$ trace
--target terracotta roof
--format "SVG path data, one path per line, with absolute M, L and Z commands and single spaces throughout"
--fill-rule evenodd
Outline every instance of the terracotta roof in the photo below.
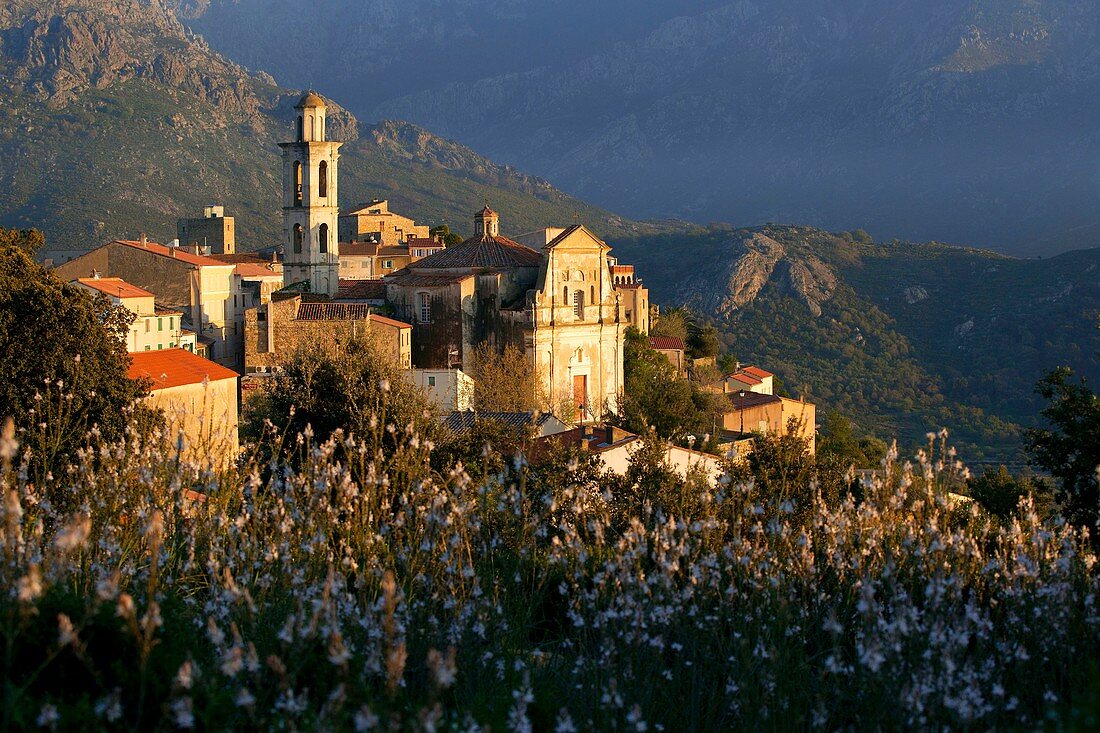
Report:
M 767 404 L 781 402 L 781 398 L 777 396 L 745 391 L 745 396 L 742 398 L 737 392 L 726 393 L 733 411 L 738 411 L 742 409 L 747 409 Z
M 737 372 L 726 376 L 726 379 L 732 379 L 751 386 L 755 386 L 761 384 L 762 380 L 743 372 Z
M 271 268 L 269 264 L 240 263 L 236 265 L 234 270 L 235 274 L 243 278 L 282 277 L 281 269 L 277 270 Z
M 474 275 L 465 273 L 455 274 L 418 274 L 405 269 L 386 277 L 383 281 L 387 284 L 410 287 L 442 287 L 461 282 Z
M 152 253 L 161 256 L 167 257 L 198 266 L 229 266 L 230 263 L 224 263 L 206 256 L 192 254 L 179 248 L 170 248 L 156 243 L 127 240 L 116 240 L 115 243 Z
M 143 298 L 154 297 L 154 293 L 131 284 L 118 277 L 102 277 L 98 278 L 79 278 L 76 282 L 99 291 L 107 295 L 121 299 L 130 298 Z
M 159 316 L 176 315 L 183 316 L 183 311 L 181 310 L 164 306 L 154 303 L 154 313 Z
M 635 269 L 634 265 L 614 265 L 610 267 L 613 274 L 628 274 L 633 273 Z
M 231 253 L 229 254 L 216 254 L 204 255 L 207 257 L 218 261 L 222 263 L 237 264 L 258 264 L 265 265 L 271 262 L 270 258 L 265 258 L 252 253 Z
M 365 256 L 368 255 L 372 256 L 378 253 L 381 246 L 378 242 L 350 242 L 339 244 L 339 255 Z
M 629 444 L 639 439 L 637 435 L 621 429 L 608 426 L 581 426 L 560 433 L 543 437 L 536 439 L 536 444 L 543 445 L 555 444 L 563 446 L 575 446 L 586 445 L 589 452 L 596 453 L 601 453 L 616 447 Z
M 381 280 L 351 280 L 341 279 L 339 285 L 335 300 L 385 300 L 385 283 Z
M 642 285 L 638 283 L 623 283 L 614 285 L 615 289 L 629 290 L 642 288 Z
M 403 329 L 411 329 L 413 325 L 398 320 L 372 313 L 369 320 L 373 323 L 377 323 Z
M 155 351 L 138 352 L 131 354 L 131 363 L 128 373 L 130 379 L 146 378 L 152 380 L 151 390 L 155 390 L 193 384 L 202 384 L 204 380 L 217 381 L 225 379 L 236 379 L 239 375 L 232 370 L 183 349 L 175 348 Z
M 649 336 L 649 343 L 650 347 L 656 350 L 674 350 L 685 351 L 685 346 L 682 339 L 678 337 L 656 336 Z
M 370 305 L 362 303 L 354 303 L 330 302 L 314 302 L 310 303 L 304 302 L 299 305 L 295 320 L 302 321 L 360 320 L 368 318 L 370 314 Z
M 518 428 L 530 425 L 539 426 L 554 418 L 552 414 L 544 412 L 538 413 L 537 419 L 533 412 L 476 412 L 467 410 L 452 412 L 443 422 L 445 428 L 455 433 L 462 432 L 472 429 L 477 422 L 495 422 Z
M 431 237 L 407 237 L 406 244 L 408 247 L 444 249 L 445 248 L 445 244 Z
M 493 236 L 487 234 L 470 238 L 459 244 L 448 247 L 416 262 L 412 267 L 417 270 L 424 269 L 526 267 L 539 267 L 543 260 L 543 254 L 503 236 Z
M 741 371 L 745 373 L 761 379 L 774 376 L 774 374 L 755 366 L 749 366 L 741 368 Z

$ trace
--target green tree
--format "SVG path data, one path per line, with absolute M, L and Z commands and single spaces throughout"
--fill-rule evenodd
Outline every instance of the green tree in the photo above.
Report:
M 524 412 L 538 409 L 553 411 L 548 396 L 542 393 L 531 362 L 519 348 L 512 344 L 506 344 L 500 352 L 485 342 L 474 348 L 469 375 L 475 382 L 474 397 L 477 410 L 495 412 Z M 571 415 L 564 415 L 562 419 L 569 419 Z
M 690 432 L 709 432 L 707 408 L 710 404 L 709 396 L 695 389 L 690 382 L 678 378 L 672 365 L 664 355 L 650 348 L 647 337 L 634 329 L 628 329 L 625 340 L 624 357 L 624 376 L 625 386 L 614 420 L 621 428 L 644 435 L 651 426 L 660 437 L 676 441 L 684 439 Z
M 692 314 L 685 308 L 664 308 L 658 317 L 652 321 L 650 333 L 655 336 L 663 336 L 679 338 L 687 344 Z
M 36 229 L 21 230 L 0 228 L 0 247 L 15 247 L 33 256 L 37 252 L 46 244 L 43 233 Z
M 133 317 L 128 310 L 112 305 L 105 297 L 94 298 L 83 289 L 64 283 L 33 261 L 25 247 L 0 243 L 0 389 L 0 418 L 12 416 L 20 433 L 20 441 L 33 452 L 32 466 L 41 477 L 62 467 L 94 431 L 108 441 L 121 438 L 144 387 L 127 376 L 130 360 L 123 341 Z M 12 242 L 11 232 L 0 230 L 0 240 Z
M 445 244 L 449 246 L 454 244 L 458 244 L 464 241 L 462 236 L 456 232 L 452 232 L 446 224 L 431 228 L 429 231 L 430 236 L 439 238 Z
M 708 324 L 700 328 L 696 325 L 689 327 L 689 335 L 687 343 L 689 356 L 695 358 L 716 357 L 720 350 L 719 330 L 712 324 Z
M 834 460 L 846 469 L 851 466 L 859 468 L 876 468 L 887 453 L 887 446 L 884 442 L 872 436 L 857 437 L 853 424 L 847 417 L 836 411 L 830 411 L 826 416 L 819 435 L 817 446 L 818 457 Z
M 1040 479 L 1013 476 L 1003 464 L 996 469 L 988 468 L 979 476 L 970 479 L 967 485 L 970 496 L 991 515 L 1003 520 L 1014 515 L 1020 500 L 1026 496 L 1031 496 L 1040 514 L 1048 514 L 1052 507 L 1053 501 L 1050 487 Z
M 1097 521 L 1100 497 L 1097 474 L 1100 469 L 1100 401 L 1083 380 L 1074 381 L 1072 369 L 1059 367 L 1038 382 L 1037 391 L 1049 404 L 1041 413 L 1048 426 L 1027 430 L 1025 444 L 1032 464 L 1050 472 L 1058 481 L 1055 495 L 1067 520 L 1079 525 L 1094 527 Z M 1093 535 L 1100 538 L 1100 532 Z

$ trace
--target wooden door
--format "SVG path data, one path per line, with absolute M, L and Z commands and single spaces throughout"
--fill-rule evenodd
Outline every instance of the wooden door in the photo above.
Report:
M 573 385 L 574 403 L 577 409 L 577 421 L 583 421 L 585 417 L 585 411 L 581 408 L 587 408 L 591 410 L 587 403 L 587 375 L 575 375 L 573 379 Z

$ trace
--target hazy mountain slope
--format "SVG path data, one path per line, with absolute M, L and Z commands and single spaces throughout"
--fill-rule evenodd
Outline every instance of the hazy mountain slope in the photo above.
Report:
M 223 203 L 238 219 L 238 237 L 244 249 L 264 246 L 281 240 L 278 142 L 290 135 L 293 105 L 300 92 L 277 88 L 269 76 L 252 73 L 224 59 L 179 23 L 166 5 L 125 0 L 60 0 L 56 2 L 6 4 L 0 11 L 0 191 L 3 195 L 0 224 L 45 228 L 51 248 L 76 249 L 94 246 L 111 237 L 148 235 L 166 239 L 174 236 L 176 218 L 197 213 L 205 203 Z M 411 125 L 385 122 L 361 133 L 353 117 L 335 105 L 330 116 L 331 137 L 345 140 L 342 190 L 345 205 L 389 195 L 397 208 L 433 224 L 444 220 L 459 231 L 469 231 L 471 213 L 488 200 L 501 209 L 509 232 L 582 218 L 607 235 L 642 230 L 603 211 L 563 195 L 545 181 L 519 173 Z
M 718 322 L 725 345 L 743 361 L 759 361 L 780 374 L 793 394 L 804 394 L 825 409 L 837 409 L 856 418 L 866 428 L 916 445 L 928 430 L 951 427 L 969 459 L 1019 460 L 1020 426 L 1033 424 L 1040 407 L 1033 395 L 1035 380 L 1058 364 L 1067 364 L 1095 380 L 1100 379 L 1100 250 L 1073 252 L 1051 260 L 1018 260 L 984 251 L 933 244 L 862 244 L 812 228 L 771 226 L 752 229 L 714 228 L 617 242 L 615 253 L 637 263 L 656 301 L 671 304 L 685 302 Z
M 361 117 L 410 119 L 492 156 L 547 176 L 572 193 L 634 217 L 681 216 L 701 221 L 800 221 L 836 229 L 862 225 L 883 236 L 968 242 L 1022 253 L 1053 252 L 1100 243 L 1100 188 L 1091 163 L 1100 151 L 1095 122 L 1100 106 L 1100 58 L 1094 52 L 1100 31 L 1100 5 L 1072 0 L 933 0 L 903 3 L 860 0 L 794 0 L 646 3 L 510 0 L 461 0 L 455 3 L 329 0 L 310 7 L 317 34 L 284 32 L 304 9 L 288 0 L 210 0 L 192 22 L 224 50 L 290 80 L 337 79 L 343 98 Z

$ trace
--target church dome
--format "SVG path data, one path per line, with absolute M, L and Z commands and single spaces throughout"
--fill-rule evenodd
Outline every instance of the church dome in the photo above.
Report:
M 323 98 L 311 90 L 305 93 L 294 108 L 298 109 L 314 107 L 326 107 L 326 104 Z

